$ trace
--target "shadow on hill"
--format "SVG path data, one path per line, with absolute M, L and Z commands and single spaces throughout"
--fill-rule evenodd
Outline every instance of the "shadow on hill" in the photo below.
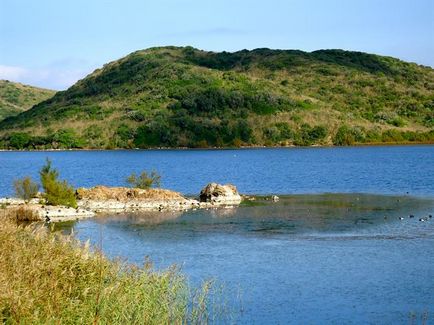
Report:
M 288 69 L 288 68 L 309 66 L 316 63 L 327 63 L 371 73 L 383 73 L 387 75 L 393 75 L 397 74 L 397 70 L 393 69 L 390 64 L 377 55 L 370 54 L 359 52 L 353 52 L 341 50 L 321 50 L 310 53 L 297 50 L 273 50 L 265 48 L 257 49 L 251 51 L 245 50 L 232 53 L 228 52 L 222 52 L 218 53 L 210 52 L 202 52 L 190 47 L 182 49 L 185 57 L 188 62 L 212 69 L 225 70 L 235 69 L 246 70 L 255 65 L 272 70 Z
M 377 73 L 381 72 L 387 75 L 392 75 L 397 74 L 395 70 L 391 68 L 391 65 L 383 61 L 379 56 L 371 54 L 359 52 L 355 52 L 340 50 L 318 50 L 320 51 L 315 51 L 309 54 L 317 60 L 323 62 L 330 63 L 363 71 L 371 73 Z

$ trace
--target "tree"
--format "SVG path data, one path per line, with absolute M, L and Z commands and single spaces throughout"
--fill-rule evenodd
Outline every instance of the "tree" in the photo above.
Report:
M 136 173 L 132 173 L 131 175 L 127 177 L 126 181 L 131 185 L 131 187 L 144 189 L 148 189 L 152 187 L 160 187 L 161 180 L 161 176 L 154 170 L 152 170 L 150 174 L 146 171 L 142 171 L 140 175 L 136 175 Z
M 40 175 L 42 186 L 44 190 L 44 197 L 47 204 L 56 205 L 62 205 L 72 207 L 76 209 L 77 205 L 74 188 L 65 181 L 59 181 L 58 178 L 59 174 L 57 170 L 52 168 L 51 162 L 48 158 L 45 164 L 40 171 Z
M 22 149 L 26 148 L 31 140 L 31 136 L 29 134 L 25 133 L 13 133 L 10 137 L 9 143 L 12 148 L 18 149 Z

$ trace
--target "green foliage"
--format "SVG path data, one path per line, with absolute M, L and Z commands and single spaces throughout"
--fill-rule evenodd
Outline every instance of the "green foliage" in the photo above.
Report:
M 148 189 L 152 187 L 160 187 L 161 181 L 161 176 L 154 170 L 153 170 L 149 173 L 146 171 L 142 171 L 139 176 L 135 173 L 133 173 L 129 176 L 128 176 L 126 180 L 128 184 L 130 184 L 132 188 Z
M 65 181 L 59 181 L 58 178 L 59 174 L 57 170 L 52 168 L 51 162 L 48 158 L 45 164 L 40 171 L 41 184 L 44 190 L 44 197 L 47 204 L 54 205 L 62 205 L 75 208 L 77 207 L 75 192 L 72 186 L 71 186 Z
M 52 140 L 53 142 L 57 143 L 59 148 L 79 148 L 83 147 L 83 140 L 79 137 L 77 135 L 73 129 L 67 128 L 69 129 L 61 129 L 59 130 L 53 135 Z
M 50 233 L 46 228 L 24 227 L 17 226 L 15 222 L 2 217 L 0 224 L 0 319 L 3 324 L 147 324 L 151 325 L 162 324 L 207 324 L 216 305 L 211 304 L 211 294 L 217 295 L 208 281 L 198 289 L 189 287 L 187 279 L 175 266 L 164 270 L 155 270 L 149 260 L 141 267 L 112 260 L 73 239 L 54 232 Z
M 11 147 L 15 149 L 22 149 L 27 148 L 31 141 L 31 137 L 29 134 L 21 132 L 17 133 L 14 133 L 10 136 L 9 141 L 10 148 Z
M 300 129 L 300 130 L 296 136 L 294 142 L 296 145 L 307 146 L 311 145 L 315 143 L 319 143 L 322 140 L 327 136 L 327 131 L 326 127 L 322 126 L 318 126 L 312 127 L 311 126 L 307 124 L 303 124 Z
M 202 51 L 192 48 L 161 47 L 135 52 L 96 71 L 70 88 L 39 104 L 29 111 L 0 122 L 0 146 L 12 149 L 83 148 L 221 147 L 247 145 L 273 145 L 290 143 L 301 145 L 382 141 L 382 134 L 377 129 L 399 129 L 399 133 L 418 130 L 421 135 L 432 130 L 434 123 L 434 70 L 392 58 L 363 53 L 338 50 L 326 50 L 311 52 L 259 49 L 232 53 L 224 52 L 219 53 Z M 347 125 L 351 131 L 343 129 L 338 135 L 333 130 Z M 384 137 L 390 139 L 400 139 L 396 136 Z M 366 130 L 357 131 L 362 124 Z M 420 139 L 428 137 L 416 136 Z
M 14 186 L 15 192 L 18 198 L 21 198 L 27 201 L 31 199 L 32 198 L 36 197 L 39 189 L 39 185 L 32 180 L 31 177 L 28 177 L 28 176 L 21 179 L 18 179 L 14 181 Z
M 263 137 L 269 141 L 269 143 L 280 143 L 281 141 L 292 140 L 294 139 L 295 135 L 295 134 L 288 123 L 284 122 L 279 122 L 263 130 Z
M 8 117 L 15 116 L 20 113 L 29 109 L 34 105 L 45 100 L 54 95 L 55 91 L 33 87 L 5 80 L 0 80 L 0 121 Z
M 334 138 L 333 139 L 333 143 L 334 145 L 343 146 L 352 145 L 356 143 L 364 142 L 365 138 L 364 137 L 363 131 L 360 130 L 355 128 L 351 128 L 345 125 L 342 125 L 338 130 Z

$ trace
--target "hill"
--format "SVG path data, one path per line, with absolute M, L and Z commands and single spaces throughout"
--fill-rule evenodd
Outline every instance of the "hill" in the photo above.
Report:
M 14 116 L 29 109 L 33 106 L 51 97 L 55 94 L 55 91 L 30 86 L 8 81 L 9 80 L 0 80 L 0 120 L 10 116 Z
M 230 53 L 207 52 L 188 47 L 162 47 L 138 51 L 118 60 L 105 65 L 68 89 L 18 115 L 0 122 L 0 145 L 7 148 L 118 148 L 239 146 L 270 145 L 292 145 L 373 143 L 434 142 L 434 69 L 384 56 L 339 50 L 322 50 L 309 53 L 300 51 L 260 49 Z

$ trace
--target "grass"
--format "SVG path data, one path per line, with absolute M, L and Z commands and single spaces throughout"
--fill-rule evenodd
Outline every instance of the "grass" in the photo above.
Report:
M 4 217 L 0 222 L 0 322 L 7 324 L 165 324 L 206 323 L 208 319 L 208 293 L 211 285 L 207 282 L 202 288 L 193 292 L 189 287 L 185 277 L 174 267 L 158 273 L 148 261 L 141 268 L 108 259 L 100 253 L 91 251 L 88 244 L 82 245 L 71 237 L 48 231 L 46 227 L 27 226 L 23 228 L 10 218 Z
M 51 97 L 55 94 L 55 91 L 51 90 L 34 87 L 4 80 L 0 80 L 0 120 L 10 116 L 14 116 L 24 111 L 29 109 L 34 105 L 43 101 Z
M 5 210 L 4 215 L 4 217 L 8 218 L 9 220 L 14 221 L 18 223 L 25 222 L 29 222 L 40 221 L 41 219 L 36 211 L 32 209 L 25 206 L 21 206 L 16 208 Z M 0 216 L 1 218 L 1 213 Z

